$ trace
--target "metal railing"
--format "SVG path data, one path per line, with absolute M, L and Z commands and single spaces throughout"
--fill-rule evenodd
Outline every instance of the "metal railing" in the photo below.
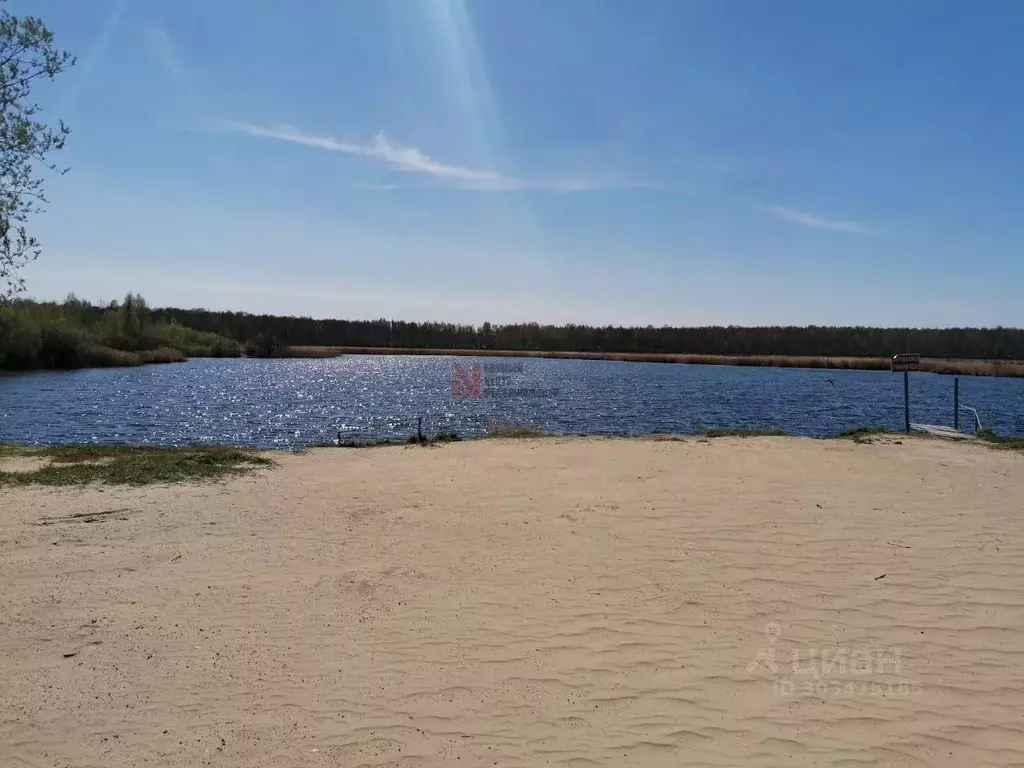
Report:
M 975 426 L 975 432 L 981 432 L 983 428 L 982 425 L 979 414 L 977 409 L 966 405 L 961 404 L 959 407 L 970 412 L 973 414 Z

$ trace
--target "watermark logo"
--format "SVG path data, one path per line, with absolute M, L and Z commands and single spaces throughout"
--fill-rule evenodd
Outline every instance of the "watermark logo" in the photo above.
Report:
M 480 398 L 482 393 L 482 377 L 480 364 L 473 364 L 471 371 L 461 364 L 455 362 L 452 377 L 452 398 Z
M 528 377 L 521 361 L 498 361 L 472 364 L 453 363 L 451 387 L 452 397 L 457 399 L 474 398 L 504 399 L 557 396 L 558 390 L 553 388 L 537 386 L 537 381 Z
M 853 697 L 866 696 L 906 697 L 919 693 L 919 685 L 907 677 L 903 649 L 896 647 L 886 649 L 866 646 L 840 646 L 829 648 L 792 648 L 787 656 L 777 647 L 783 631 L 779 624 L 771 622 L 764 627 L 767 643 L 746 666 L 747 673 L 770 676 L 773 691 L 776 695 L 785 696 Z

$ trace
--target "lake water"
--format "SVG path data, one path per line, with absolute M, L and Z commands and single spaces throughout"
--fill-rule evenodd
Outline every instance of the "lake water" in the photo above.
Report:
M 623 434 L 658 431 L 687 433 L 710 427 L 777 428 L 796 434 L 820 436 L 862 426 L 903 429 L 903 375 L 886 372 L 686 365 L 567 360 L 382 356 L 349 356 L 329 359 L 197 359 L 186 363 L 128 368 L 35 373 L 0 377 L 0 439 L 29 443 L 91 442 L 156 444 L 219 443 L 266 447 L 301 447 L 334 440 L 340 430 L 344 439 L 408 438 L 422 416 L 424 433 L 453 430 L 464 436 L 482 434 L 490 423 L 526 424 L 559 433 Z M 1005 434 L 1024 435 L 1024 379 L 960 377 L 961 402 L 979 409 L 983 425 Z M 911 374 L 911 421 L 952 425 L 953 377 L 922 373 Z M 454 364 L 464 366 L 456 381 L 471 396 L 453 397 Z M 480 364 L 479 397 L 474 397 L 473 363 Z M 971 424 L 970 414 L 962 411 L 961 426 Z

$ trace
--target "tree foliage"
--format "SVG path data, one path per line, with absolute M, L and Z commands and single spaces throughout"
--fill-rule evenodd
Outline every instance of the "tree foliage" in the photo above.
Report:
M 31 17 L 16 17 L 0 7 L 0 301 L 9 299 L 25 287 L 19 273 L 21 268 L 40 255 L 40 246 L 36 238 L 28 234 L 24 224 L 32 214 L 40 212 L 47 201 L 43 191 L 43 178 L 40 174 L 47 170 L 63 173 L 50 159 L 53 153 L 63 148 L 70 129 L 59 119 L 55 128 L 40 119 L 41 107 L 32 99 L 32 88 L 39 80 L 51 80 L 74 64 L 75 59 L 70 53 L 55 48 L 52 33 L 39 18 Z
M 275 339 L 275 346 L 351 346 L 442 349 L 477 349 L 682 354 L 883 357 L 910 350 L 926 357 L 995 360 L 1024 360 L 1024 330 L 1008 328 L 947 328 L 943 329 L 818 326 L 776 326 L 636 327 L 569 325 L 556 326 L 525 323 L 477 326 L 451 323 L 321 319 L 190 309 L 154 309 L 154 317 L 228 337 L 243 343 L 259 338 Z
M 16 299 L 0 306 L 0 369 L 18 370 L 43 369 L 66 369 L 95 366 L 139 365 L 144 363 L 181 361 L 191 356 L 219 357 L 240 355 L 243 348 L 236 342 L 217 335 L 186 328 L 176 322 L 155 318 L 142 296 L 129 293 L 121 303 L 114 301 L 102 306 L 94 305 L 71 294 L 61 303 Z
M 381 320 L 344 320 L 169 308 L 151 309 L 141 295 L 129 294 L 120 302 L 96 305 L 70 295 L 61 303 L 16 299 L 0 307 L 0 369 L 67 368 L 96 365 L 126 365 L 197 357 L 274 356 L 282 347 L 333 346 L 476 350 L 513 350 L 745 356 L 887 357 L 897 351 L 919 351 L 924 357 L 1007 361 L 1024 359 L 1024 330 L 1008 328 L 886 328 L 817 326 L 795 327 L 774 326 L 638 327 L 519 324 L 473 326 L 464 324 Z

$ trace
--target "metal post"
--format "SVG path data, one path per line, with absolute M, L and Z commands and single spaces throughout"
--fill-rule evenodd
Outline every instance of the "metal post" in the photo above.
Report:
M 420 443 L 424 441 L 422 430 L 422 417 L 419 417 L 418 419 L 417 438 Z
M 908 435 L 911 431 L 910 424 L 909 395 L 909 372 L 904 370 L 904 383 L 905 405 L 905 430 Z
M 959 432 L 959 381 L 958 377 L 954 377 L 954 429 Z

